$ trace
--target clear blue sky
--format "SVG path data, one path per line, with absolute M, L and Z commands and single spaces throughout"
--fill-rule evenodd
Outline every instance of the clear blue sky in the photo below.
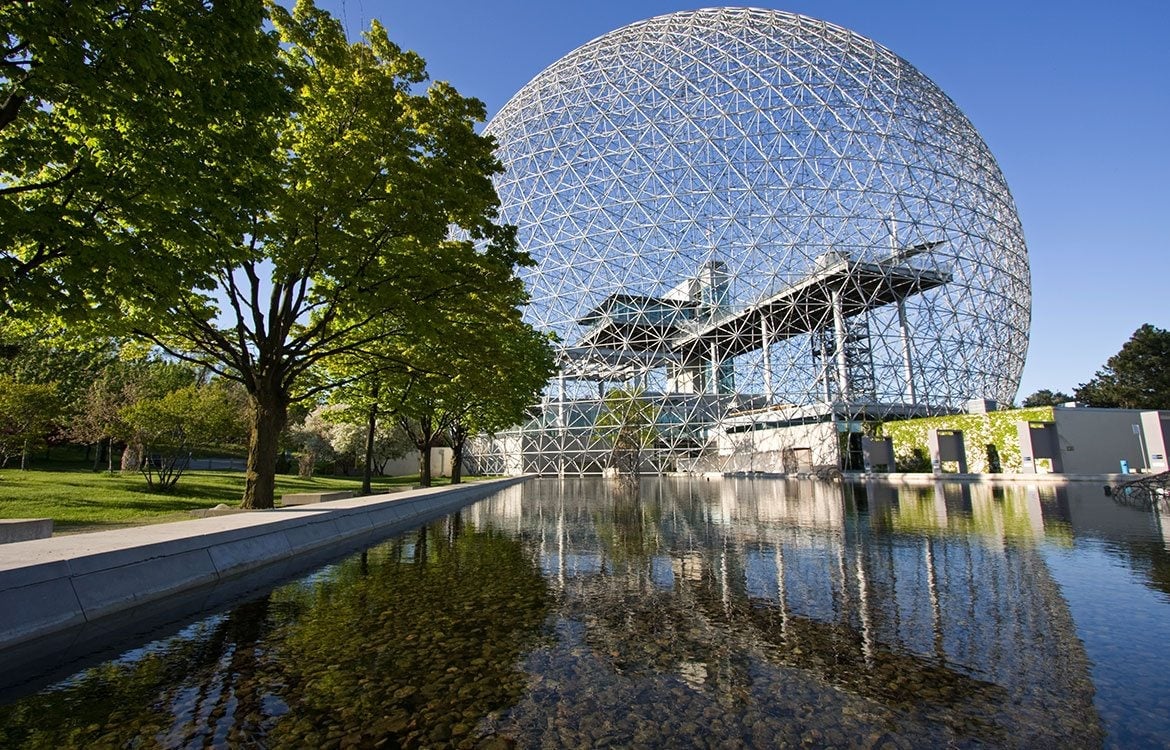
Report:
M 1068 392 L 1089 378 L 1143 322 L 1170 329 L 1170 0 L 979 0 L 793 0 L 747 3 L 805 14 L 849 28 L 890 48 L 932 79 L 958 104 L 986 140 L 1012 189 L 1029 248 L 1034 296 L 1031 343 L 1019 397 L 1044 387 Z M 581 0 L 317 0 L 358 32 L 373 17 L 381 20 L 397 43 L 425 57 L 432 78 L 451 81 L 462 93 L 480 98 L 493 115 L 516 91 L 549 64 L 589 40 L 628 23 L 664 13 L 720 3 L 674 3 L 657 0 Z

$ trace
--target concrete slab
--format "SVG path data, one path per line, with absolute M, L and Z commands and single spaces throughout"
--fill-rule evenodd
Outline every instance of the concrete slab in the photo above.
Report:
M 49 518 L 41 518 L 37 519 L 0 519 L 0 544 L 4 544 L 51 537 L 53 532 L 53 520 Z
M 214 582 L 219 578 L 207 548 L 170 554 L 161 555 L 136 563 L 99 570 L 72 578 L 73 587 L 87 620 L 92 619 L 162 597 L 174 592 Z
M 380 525 L 394 523 L 412 518 L 417 514 L 410 508 L 404 505 L 390 505 L 385 507 L 374 508 L 363 514 L 369 519 L 372 525 Z
M 347 537 L 368 532 L 374 529 L 374 524 L 371 518 L 372 514 L 368 512 L 356 513 L 339 513 L 333 519 L 338 535 Z
M 86 618 L 69 578 L 61 577 L 4 590 L 0 610 L 0 642 L 16 639 L 30 630 L 50 632 L 67 628 L 85 622 Z
M 291 554 L 298 554 L 310 551 L 346 537 L 339 532 L 336 520 L 330 517 L 317 522 L 286 529 L 283 533 Z M 367 525 L 362 531 L 369 530 Z
M 285 507 L 334 501 L 351 498 L 356 494 L 352 491 L 331 491 L 329 492 L 305 493 L 292 493 L 286 494 L 281 497 L 281 506 Z
M 59 578 L 68 578 L 71 574 L 69 561 L 62 559 L 39 562 L 30 556 L 27 564 L 4 568 L 0 567 L 0 591 L 27 586 Z M 15 543 L 13 547 L 20 547 L 30 543 Z
M 274 529 L 269 533 L 261 534 L 210 546 L 207 550 L 215 569 L 218 578 L 237 574 L 289 556 L 293 553 L 286 535 L 287 531 L 283 529 Z

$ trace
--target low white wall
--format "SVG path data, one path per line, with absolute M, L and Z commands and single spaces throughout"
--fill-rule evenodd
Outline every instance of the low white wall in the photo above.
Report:
M 755 463 L 769 463 L 778 465 L 752 466 L 753 470 L 782 471 L 778 461 L 785 449 L 808 449 L 811 453 L 811 465 L 816 466 L 837 466 L 839 461 L 837 425 L 827 422 L 810 424 L 771 428 L 734 433 L 723 433 L 718 435 L 718 451 L 721 456 L 742 456 L 755 459 Z M 761 454 L 767 454 L 769 459 L 765 460 Z M 749 470 L 737 465 L 738 469 Z
M 383 470 L 383 474 L 387 476 L 396 476 L 417 475 L 420 471 L 420 457 L 416 450 L 400 458 L 389 461 Z M 453 450 L 447 447 L 436 447 L 431 449 L 432 477 L 449 477 L 451 473 Z

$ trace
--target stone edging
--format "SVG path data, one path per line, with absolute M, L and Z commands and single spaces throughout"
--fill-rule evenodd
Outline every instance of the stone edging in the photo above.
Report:
M 308 505 L 14 543 L 0 547 L 0 649 L 73 627 L 182 592 L 215 583 L 305 553 L 376 532 L 387 533 L 411 528 L 429 517 L 454 510 L 528 478 L 518 477 Z

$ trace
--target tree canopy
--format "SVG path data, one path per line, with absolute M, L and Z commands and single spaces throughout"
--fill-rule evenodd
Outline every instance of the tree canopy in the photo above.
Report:
M 31 311 L 76 317 L 105 312 L 110 322 L 128 305 L 152 307 L 202 283 L 211 258 L 224 251 L 223 228 L 243 221 L 254 196 L 260 194 L 251 162 L 270 153 L 275 145 L 272 114 L 285 109 L 286 90 L 277 69 L 276 34 L 263 30 L 264 0 L 80 0 L 76 2 L 0 2 L 0 227 L 0 312 Z
M 1041 389 L 1024 398 L 1022 405 L 1024 407 L 1028 407 L 1049 406 L 1062 404 L 1073 401 L 1073 397 L 1060 391 L 1054 391 L 1047 389 Z
M 243 507 L 272 507 L 278 444 L 290 415 L 310 410 L 326 391 L 346 387 L 403 403 L 405 394 L 378 393 L 384 379 L 434 377 L 460 446 L 469 429 L 488 429 L 512 418 L 549 372 L 547 342 L 519 320 L 526 293 L 514 269 L 532 261 L 516 249 L 515 228 L 499 223 L 494 141 L 475 132 L 486 115 L 483 104 L 428 78 L 422 58 L 393 44 L 376 20 L 359 41 L 350 41 L 339 21 L 306 0 L 289 10 L 269 0 L 80 0 L 70 3 L 0 2 L 0 278 L 0 356 L 13 360 L 25 345 L 6 334 L 11 321 L 43 320 L 103 337 L 90 354 L 96 366 L 68 377 L 28 379 L 66 395 L 70 436 L 91 443 L 147 447 L 141 436 L 158 427 L 150 442 L 183 452 L 201 430 L 192 419 L 204 394 L 198 387 L 146 397 L 138 369 L 109 364 L 122 335 L 131 335 L 200 368 L 200 384 L 217 378 L 241 385 L 249 403 L 235 411 L 251 421 Z M 373 451 L 376 408 L 369 412 L 368 453 Z
M 645 398 L 645 392 L 641 387 L 613 389 L 606 393 L 602 402 L 602 407 L 595 420 L 596 436 L 606 443 L 610 450 L 606 468 L 616 470 L 623 477 L 637 476 L 640 472 L 642 453 L 653 445 L 658 436 L 657 424 L 659 413 L 657 406 Z
M 279 129 L 278 146 L 265 164 L 265 185 L 272 185 L 243 233 L 229 220 L 216 235 L 226 237 L 235 230 L 233 251 L 221 254 L 207 271 L 212 290 L 198 291 L 169 305 L 161 326 L 157 316 L 138 321 L 136 330 L 178 356 L 203 363 L 221 375 L 241 382 L 250 395 L 253 418 L 243 507 L 271 507 L 278 436 L 287 421 L 289 405 L 340 383 L 311 381 L 308 376 L 320 363 L 347 353 L 367 351 L 375 358 L 389 336 L 409 340 L 448 316 L 474 305 L 476 296 L 520 285 L 513 267 L 527 258 L 516 251 L 514 228 L 496 224 L 498 199 L 490 177 L 501 169 L 491 139 L 476 134 L 474 124 L 486 117 L 482 102 L 462 97 L 449 84 L 428 82 L 422 59 L 395 46 L 375 20 L 361 42 L 349 43 L 339 21 L 305 0 L 291 12 L 274 5 L 269 12 L 282 44 L 280 55 L 294 102 Z
M 398 377 L 397 404 L 391 408 L 401 426 L 411 437 L 420 453 L 420 483 L 428 487 L 431 481 L 429 449 L 444 438 L 452 449 L 452 484 L 461 481 L 461 467 L 467 440 L 474 433 L 490 433 L 519 424 L 555 370 L 553 353 L 548 339 L 522 320 L 516 306 L 522 300 L 499 297 L 494 308 L 482 307 L 474 316 L 454 317 L 446 320 L 442 343 L 431 351 L 431 357 Z
M 1117 354 L 1113 355 L 1089 382 L 1079 385 L 1076 391 L 1076 400 L 1089 406 L 1143 409 L 1159 409 L 1170 408 L 1170 331 L 1145 324 L 1138 328 Z

